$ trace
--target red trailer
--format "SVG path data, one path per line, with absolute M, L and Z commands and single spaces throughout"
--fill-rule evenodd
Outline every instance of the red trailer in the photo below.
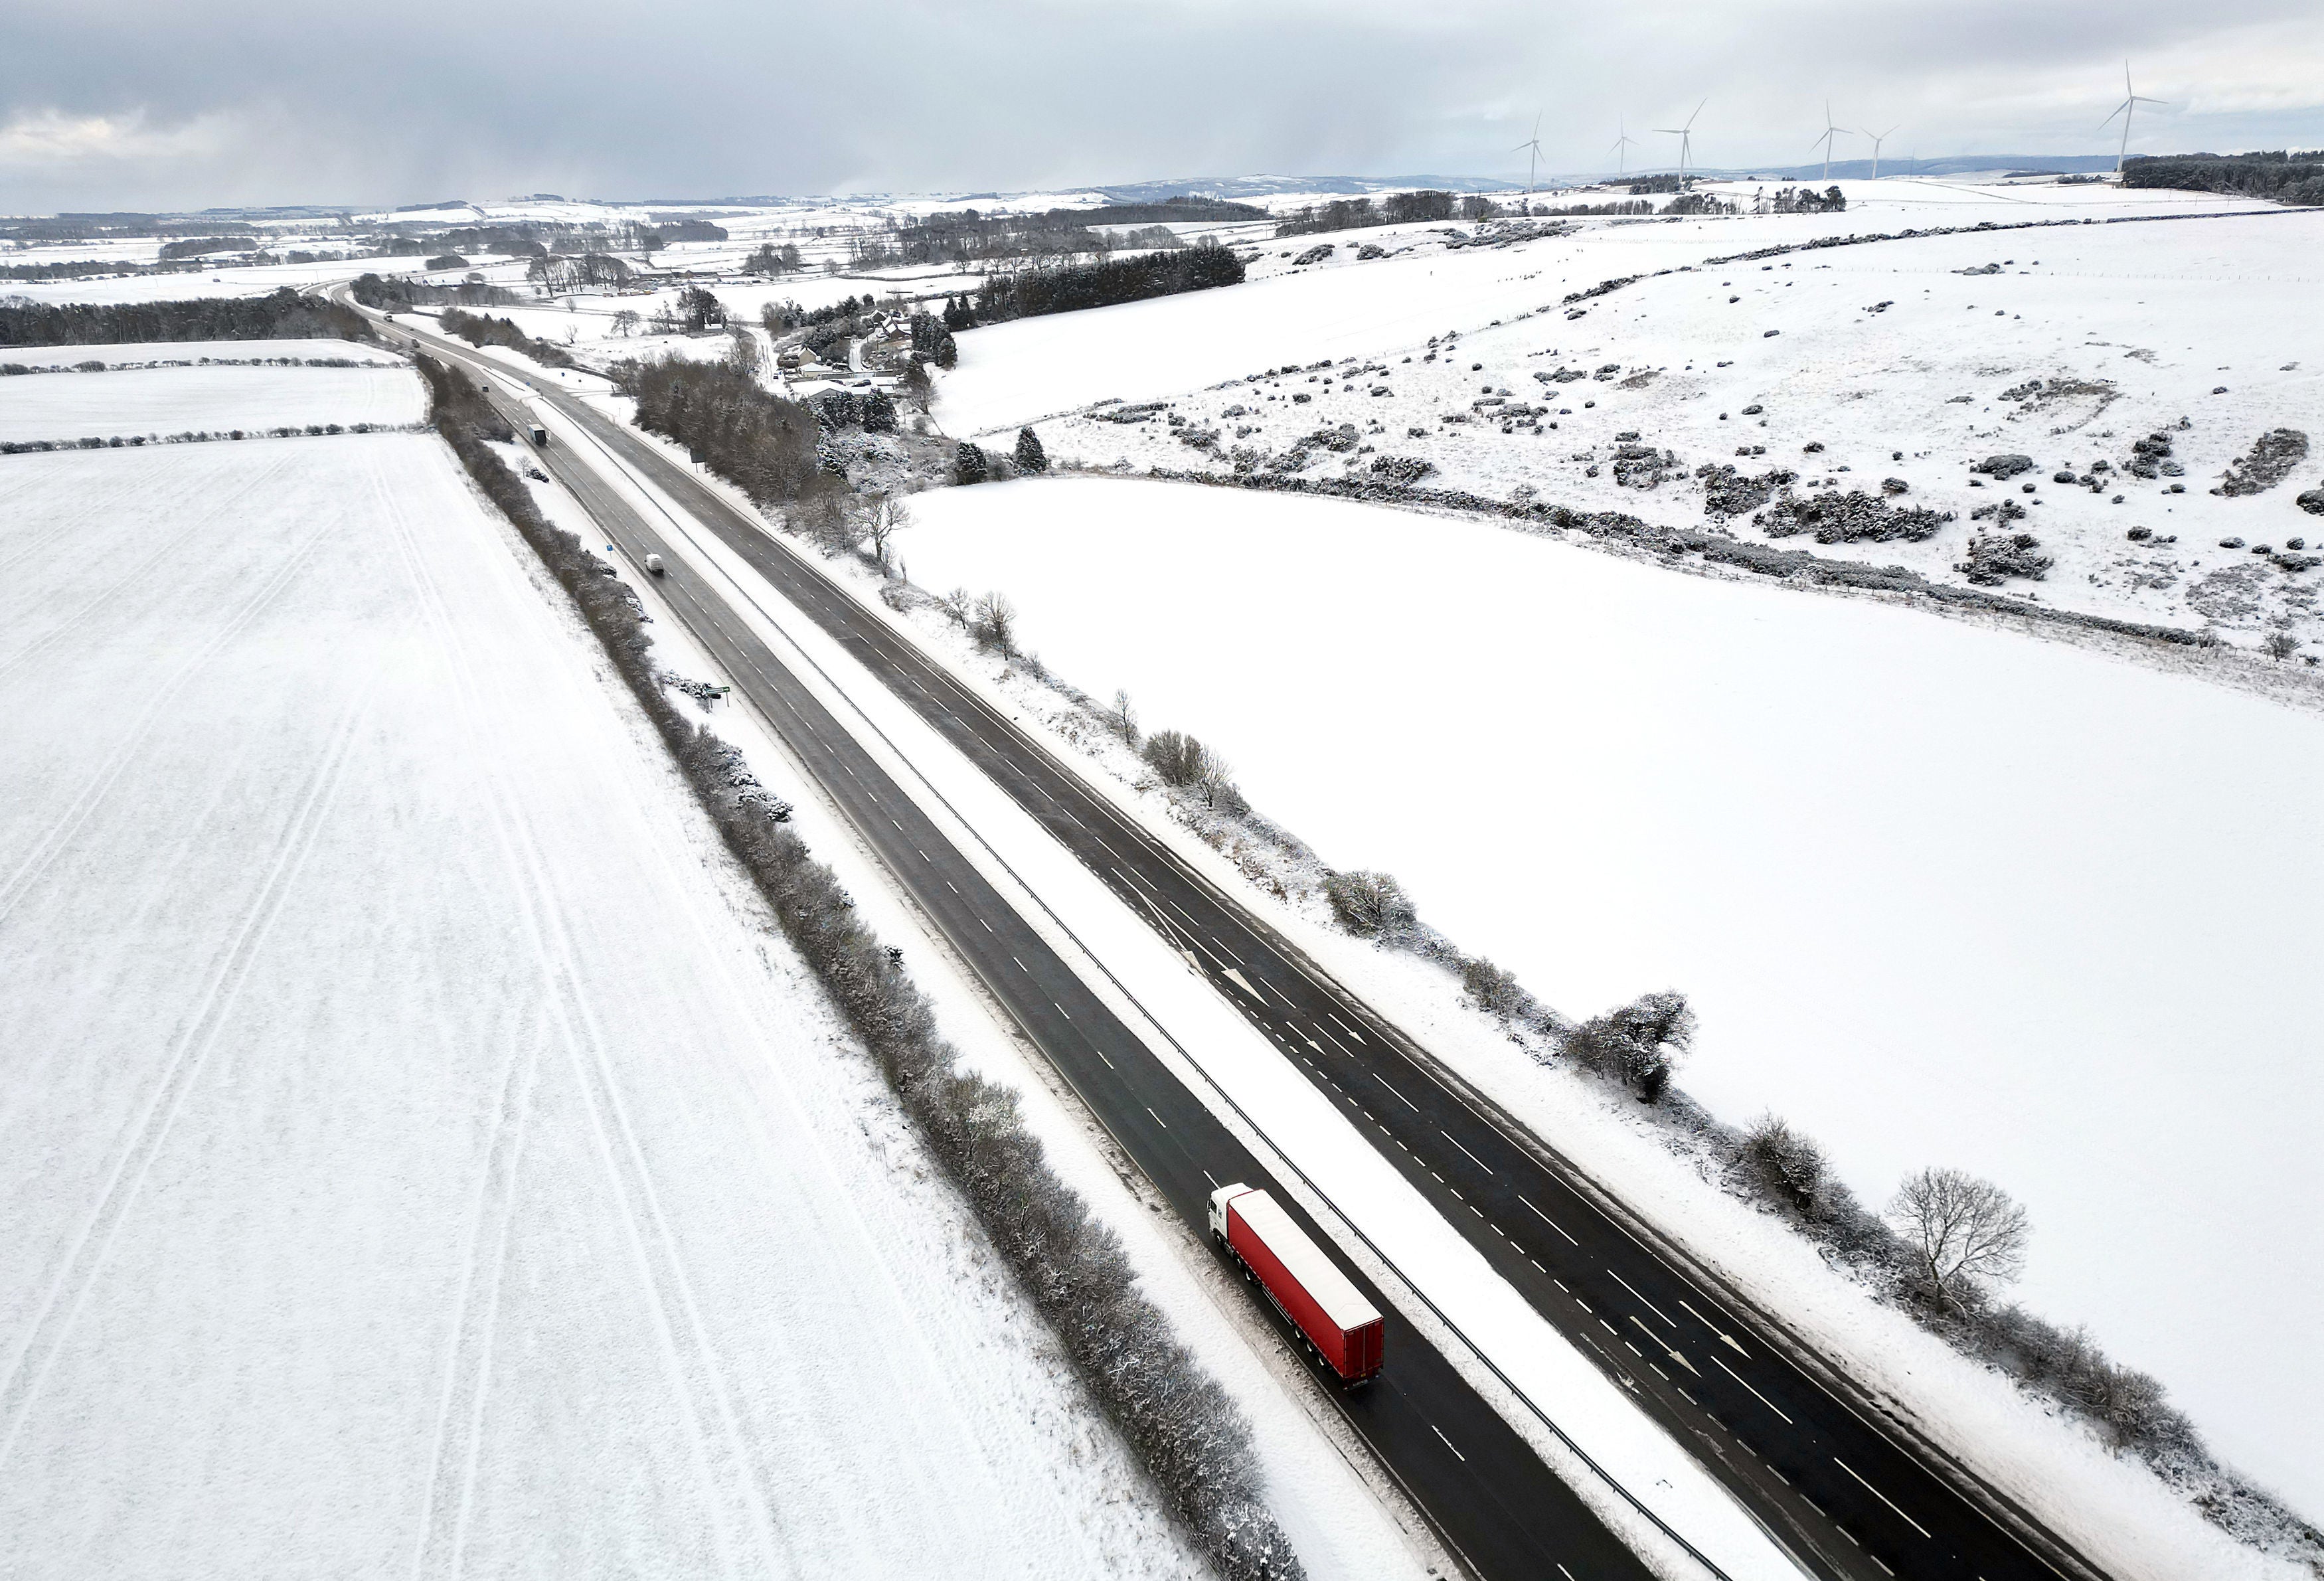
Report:
M 1209 1218 L 1212 1233 L 1265 1290 L 1273 1304 L 1296 1327 L 1344 1383 L 1362 1383 L 1382 1369 L 1383 1316 L 1266 1191 L 1234 1183 L 1212 1194 Z

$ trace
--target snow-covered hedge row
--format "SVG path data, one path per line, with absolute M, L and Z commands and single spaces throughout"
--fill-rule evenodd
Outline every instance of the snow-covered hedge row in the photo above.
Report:
M 521 480 L 483 440 L 508 437 L 509 428 L 463 378 L 422 357 L 438 426 L 478 485 L 527 539 L 570 595 L 661 735 L 731 849 L 750 872 L 781 927 L 865 1044 L 931 1151 L 954 1181 L 1090 1390 L 1227 1581 L 1296 1581 L 1305 1571 L 1262 1497 L 1263 1478 L 1243 1414 L 1173 1334 L 1166 1316 L 1144 1296 L 1119 1240 L 1047 1164 L 1043 1145 L 1021 1118 L 1014 1092 L 958 1068 L 957 1053 L 937 1034 L 931 1005 L 860 917 L 844 890 L 795 832 L 771 818 L 765 795 L 737 772 L 741 755 L 710 731 L 689 721 L 666 698 L 636 596 L 573 535 L 545 521 Z

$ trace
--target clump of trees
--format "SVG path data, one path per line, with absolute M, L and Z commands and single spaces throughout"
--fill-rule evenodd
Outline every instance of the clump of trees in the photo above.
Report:
M 610 253 L 593 250 L 576 254 L 550 254 L 533 257 L 527 266 L 527 279 L 546 293 L 558 294 L 589 289 L 616 288 L 632 279 L 633 272 L 626 261 Z
M 1821 194 L 1807 187 L 1780 189 L 1773 198 L 1767 200 L 1768 211 L 1777 214 L 1842 213 L 1847 208 L 1847 200 L 1840 188 L 1834 183 Z
M 1183 195 L 1153 204 L 1111 205 L 1095 209 L 1052 209 L 1041 214 L 987 213 L 972 208 L 931 215 L 894 227 L 889 235 L 859 236 L 852 248 L 852 262 L 860 268 L 1008 259 L 1104 255 L 1118 248 L 1174 247 L 1180 244 L 1172 224 L 1249 222 L 1268 218 L 1267 212 L 1255 207 Z M 1097 226 L 1139 227 L 1118 238 Z
M 477 347 L 494 345 L 518 352 L 549 366 L 569 367 L 576 365 L 574 359 L 563 348 L 528 336 L 509 319 L 470 314 L 455 308 L 447 308 L 438 319 L 443 328 Z
M 1140 754 L 1167 787 L 1195 794 L 1211 809 L 1238 816 L 1250 809 L 1233 781 L 1231 767 L 1223 757 L 1190 735 L 1173 729 L 1156 732 L 1147 742 Z M 1126 711 L 1126 695 L 1119 700 Z M 1125 726 L 1134 732 L 1134 721 Z
M 465 307 L 515 305 L 521 299 L 514 293 L 477 278 L 455 284 L 438 284 L 407 276 L 384 277 L 368 272 L 352 283 L 351 293 L 358 302 L 378 310 L 399 311 L 423 306 L 456 305 Z
M 770 276 L 797 272 L 805 267 L 800 248 L 794 242 L 779 245 L 770 242 L 762 245 L 747 256 L 742 265 L 743 272 Z
M 371 329 L 361 315 L 337 303 L 302 295 L 286 287 L 263 297 L 200 299 L 160 302 L 41 304 L 19 299 L 0 300 L 0 347 L 120 344 L 164 341 L 292 338 L 373 339 Z
M 1450 191 L 1425 190 L 1387 194 L 1376 203 L 1370 197 L 1338 199 L 1318 206 L 1306 206 L 1291 213 L 1277 225 L 1275 234 L 1277 238 L 1381 225 L 1452 220 L 1456 213 L 1456 199 Z
M 954 300 L 947 298 L 944 319 L 924 311 L 913 314 L 909 321 L 911 338 L 911 353 L 915 362 L 933 362 L 939 367 L 949 369 L 956 365 L 958 352 L 953 331 L 954 319 L 962 313 Z
M 186 238 L 166 242 L 161 246 L 158 255 L 164 262 L 207 256 L 220 253 L 251 251 L 259 244 L 254 236 L 235 237 L 206 237 Z
M 1010 1090 L 965 1068 L 936 1030 L 933 1007 L 862 917 L 844 887 L 777 812 L 774 801 L 746 772 L 742 754 L 678 712 L 667 698 L 637 597 L 574 535 L 549 524 L 509 466 L 481 439 L 505 428 L 477 390 L 429 358 L 421 361 L 437 424 L 481 489 L 503 510 L 567 591 L 669 749 L 725 842 L 768 901 L 770 913 L 864 1047 L 934 1159 L 967 1204 L 1084 1385 L 1226 1581 L 1297 1581 L 1305 1571 L 1264 1501 L 1264 1481 L 1247 1420 L 1145 1295 L 1120 1241 L 1055 1170 Z
M 682 445 L 692 458 L 738 485 L 757 504 L 771 506 L 809 497 L 835 486 L 817 463 L 817 420 L 808 408 L 770 393 L 757 380 L 726 365 L 671 357 L 622 365 L 619 383 L 638 402 L 638 425 Z
M 1586 1069 L 1618 1079 L 1633 1088 L 1644 1102 L 1654 1103 L 1664 1095 L 1677 1063 L 1690 1050 L 1698 1022 L 1683 994 L 1666 991 L 1646 994 L 1631 1003 L 1571 1028 L 1562 1038 L 1563 1049 Z
M 1205 240 L 1183 251 L 991 276 L 977 294 L 973 309 L 974 322 L 985 323 L 1104 306 L 1242 282 L 1245 267 L 1235 253 Z
M 2223 156 L 2209 153 L 2132 159 L 2124 165 L 2121 183 L 2126 188 L 2153 188 L 2241 194 L 2298 206 L 2324 205 L 2324 150 L 2300 152 L 2285 150 Z

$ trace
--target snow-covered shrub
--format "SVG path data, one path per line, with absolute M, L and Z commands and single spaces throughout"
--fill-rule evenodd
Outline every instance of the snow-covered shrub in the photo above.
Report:
M 1368 872 L 1333 872 L 1323 877 L 1323 887 L 1334 915 L 1344 927 L 1362 938 L 1393 938 L 1410 929 L 1417 920 L 1416 908 L 1397 880 L 1385 874 Z
M 1049 462 L 1038 436 L 1028 425 L 1020 429 L 1015 443 L 1013 459 L 1019 473 L 1028 476 L 1038 476 L 1047 472 Z
M 1141 754 L 1166 784 L 1181 789 L 1199 782 L 1212 761 L 1210 753 L 1197 738 L 1176 730 L 1162 730 L 1152 735 Z
M 1697 1021 L 1683 994 L 1674 992 L 1657 992 L 1641 995 L 1637 1000 L 1566 1031 L 1562 1040 L 1565 1051 L 1585 1068 L 1622 1080 L 1636 1089 L 1645 1102 L 1655 1102 L 1666 1086 L 1679 1059 L 1690 1049 Z
M 954 455 L 953 481 L 955 485 L 967 485 L 985 483 L 991 476 L 990 462 L 984 452 L 972 442 L 964 440 L 957 445 Z
M 2242 496 L 2258 494 L 2278 485 L 2309 457 L 2309 437 L 2301 431 L 2282 427 L 2256 439 L 2249 453 L 2229 464 L 2219 488 L 2213 492 L 2225 495 Z
M 1981 534 L 1970 541 L 1967 559 L 1954 567 L 1974 585 L 1997 586 L 2009 578 L 2043 579 L 2053 563 L 2052 558 L 2039 552 L 2039 541 L 2030 532 Z
M 1845 492 L 1831 491 L 1801 500 L 1786 495 L 1753 520 L 1772 538 L 1811 533 L 1819 543 L 1904 541 L 1920 541 L 1931 537 L 1953 519 L 1953 514 L 1923 508 L 1891 506 L 1886 499 L 1860 489 Z
M 1462 986 L 1477 1007 L 1499 1019 L 1508 1020 L 1537 1008 L 1531 995 L 1522 987 L 1514 974 L 1481 957 L 1464 959 L 1461 970 Z
M 1416 483 L 1437 470 L 1434 464 L 1423 458 L 1386 455 L 1375 457 L 1370 469 L 1373 475 L 1389 482 L 1406 484 Z

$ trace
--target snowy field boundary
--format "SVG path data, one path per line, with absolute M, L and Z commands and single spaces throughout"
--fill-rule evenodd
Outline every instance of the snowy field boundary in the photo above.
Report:
M 1305 1571 L 1259 1493 L 1264 1480 L 1242 1413 L 1173 1335 L 1167 1318 L 1143 1294 L 1119 1240 L 1050 1166 L 1012 1091 L 959 1068 L 956 1055 L 936 1033 L 933 1006 L 857 916 L 843 887 L 798 836 L 776 822 L 733 748 L 679 712 L 666 698 L 635 596 L 576 538 L 549 524 L 515 474 L 478 439 L 478 429 L 499 421 L 456 375 L 421 361 L 438 428 L 485 496 L 504 513 L 566 589 L 656 727 L 727 845 L 755 881 L 784 930 L 853 1028 L 1118 1430 L 1221 1574 L 1233 1581 L 1296 1581 Z
M 350 368 L 392 365 L 386 359 L 364 359 L 346 357 L 212 357 L 157 359 L 143 361 L 110 361 L 92 356 L 72 363 L 0 363 L 0 376 L 25 376 L 45 374 L 127 372 L 201 366 L 292 366 Z
M 378 424 L 362 422 L 345 425 L 335 423 L 281 426 L 263 430 L 187 430 L 167 435 L 157 434 L 89 436 L 69 440 L 0 440 L 0 455 L 52 452 L 59 450 L 141 448 L 151 445 L 242 441 L 245 439 L 318 437 L 344 434 L 429 432 L 430 423 Z
M 1896 1255 L 1902 1243 L 1835 1179 L 1822 1184 L 1818 1213 L 1804 1212 L 1752 1153 L 1752 1138 L 1672 1086 L 1655 1102 L 1622 1105 L 1678 1155 L 1702 1162 L 1720 1188 L 1767 1207 L 1789 1232 L 1826 1252 L 1875 1302 L 1900 1312 L 1972 1363 L 1995 1368 L 2031 1397 L 2055 1403 L 2116 1450 L 2130 1449 L 2166 1486 L 2225 1533 L 2263 1553 L 2324 1570 L 2324 1533 L 2276 1497 L 2216 1458 L 2153 1379 L 2108 1360 L 2084 1332 L 2069 1333 L 2017 1307 L 1983 1303 L 1952 1315 L 1915 1298 Z M 1921 1459 L 2061 1560 L 2078 1562 L 2020 1502 L 1879 1400 L 1807 1341 L 1783 1318 L 1604 1189 L 1473 1082 L 1406 1039 L 1408 1051 L 1639 1239 L 1720 1291 L 1756 1324 L 1763 1342 L 1789 1354 L 1868 1420 L 1882 1421 L 1914 1444 Z M 1177 790 L 1083 744 L 1085 753 L 1126 786 L 1159 790 L 1175 820 L 1255 884 L 1287 901 L 1287 888 L 1320 891 L 1331 871 L 1299 837 L 1248 807 L 1220 806 L 1198 785 Z M 1471 495 L 1355 482 L 1171 473 L 1157 468 L 1151 477 L 1526 520 L 1566 526 L 1636 549 L 1660 549 L 1665 531 L 1610 513 L 1593 517 L 1552 506 L 1516 506 Z M 1965 589 L 1930 587 L 1950 602 L 1987 613 L 2039 615 L 2061 625 L 2177 653 L 2214 646 L 2199 633 L 2024 605 Z M 1026 652 L 1003 650 L 1004 677 L 1049 694 L 1096 738 L 1122 737 L 1120 717 Z M 1471 1007 L 1503 1031 L 1528 1034 L 1527 1051 L 1539 1062 L 1558 1052 L 1573 1023 L 1504 975 L 1508 996 L 1498 1014 L 1470 991 Z M 1381 943 L 1425 963 L 1467 992 L 1471 968 L 1499 969 L 1422 922 Z M 899 582 L 889 606 L 963 624 L 963 613 L 918 586 Z M 1335 982 L 1339 975 L 1272 928 L 1277 946 Z M 1616 1074 L 1589 1071 L 1608 1094 L 1636 1099 Z M 1802 561 L 1817 559 L 1803 551 L 1775 551 Z

